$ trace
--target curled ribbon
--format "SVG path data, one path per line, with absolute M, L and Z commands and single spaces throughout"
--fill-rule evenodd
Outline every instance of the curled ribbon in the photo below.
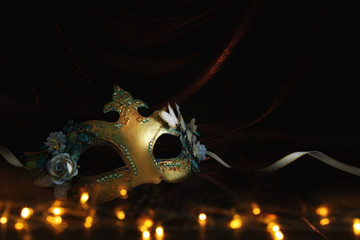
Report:
M 358 176 L 360 176 L 360 168 L 349 165 L 338 161 L 321 152 L 317 151 L 301 151 L 297 152 L 294 152 L 286 156 L 274 163 L 269 166 L 262 169 L 260 171 L 268 172 L 272 172 L 284 167 L 293 162 L 299 158 L 305 155 L 309 155 L 323 162 L 328 165 L 345 172 Z

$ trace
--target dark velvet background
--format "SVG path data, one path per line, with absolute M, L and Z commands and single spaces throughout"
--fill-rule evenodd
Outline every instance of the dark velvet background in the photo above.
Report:
M 147 103 L 151 111 L 161 108 L 168 102 L 179 102 L 185 119 L 196 118 L 202 136 L 199 140 L 233 167 L 228 171 L 212 160 L 202 164 L 202 173 L 183 183 L 141 187 L 134 192 L 158 192 L 155 197 L 151 194 L 143 197 L 154 204 L 183 205 L 196 189 L 202 189 L 194 201 L 211 204 L 221 202 L 230 207 L 245 199 L 260 202 L 272 210 L 284 203 L 295 210 L 301 203 L 343 202 L 343 198 L 356 199 L 359 179 L 331 168 L 309 157 L 305 157 L 288 167 L 268 176 L 256 171 L 294 151 L 318 150 L 343 162 L 358 165 L 359 103 L 358 85 L 359 43 L 358 31 L 359 15 L 350 3 L 331 1 L 167 1 L 31 1 L 9 8 L 8 17 L 2 22 L 0 54 L 1 79 L 0 98 L 0 142 L 20 157 L 24 151 L 37 151 L 49 132 L 61 129 L 69 119 L 79 122 L 91 119 L 112 119 L 112 114 L 102 114 L 102 106 L 111 100 L 112 86 L 116 83 L 137 98 Z M 31 177 L 1 161 L 1 182 L 0 197 L 5 200 L 26 198 L 30 201 L 51 200 L 51 190 L 33 187 Z

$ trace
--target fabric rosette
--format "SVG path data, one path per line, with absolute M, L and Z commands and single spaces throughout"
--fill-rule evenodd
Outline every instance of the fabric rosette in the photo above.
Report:
M 57 185 L 60 185 L 66 181 L 70 180 L 71 179 L 78 174 L 77 163 L 72 159 L 68 153 L 62 153 L 55 156 L 50 160 L 49 161 L 47 165 L 47 169 L 50 175 L 51 179 L 52 182 Z

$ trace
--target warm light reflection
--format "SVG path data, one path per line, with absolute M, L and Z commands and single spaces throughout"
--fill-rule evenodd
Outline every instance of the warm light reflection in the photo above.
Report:
M 31 217 L 33 213 L 33 209 L 25 207 L 25 209 L 24 207 L 21 211 L 21 217 L 25 219 L 27 219 L 31 218 Z
M 1 225 L 2 224 L 6 224 L 8 220 L 6 217 L 1 217 L 0 220 Z
M 229 223 L 229 227 L 232 229 L 237 229 L 241 228 L 242 224 L 242 222 L 240 216 L 237 214 L 236 213 L 233 217 L 233 220 Z
M 150 232 L 148 231 L 144 231 L 142 234 L 143 239 L 150 239 Z
M 116 215 L 119 220 L 124 220 L 126 216 L 124 211 L 118 210 L 117 212 L 116 210 Z
M 354 218 L 353 221 L 353 231 L 355 235 L 359 236 L 360 234 L 360 219 L 356 218 Z
M 318 207 L 316 210 L 316 214 L 317 214 L 322 217 L 326 217 L 328 215 L 329 211 L 327 207 L 321 206 L 322 207 Z
M 320 225 L 323 225 L 324 226 L 329 224 L 330 222 L 331 221 L 327 218 L 322 218 L 320 221 Z
M 20 230 L 24 229 L 24 224 L 20 222 L 17 222 L 14 226 L 16 230 Z
M 89 194 L 86 192 L 82 193 L 82 194 L 80 198 L 80 202 L 83 204 L 85 204 L 89 199 Z

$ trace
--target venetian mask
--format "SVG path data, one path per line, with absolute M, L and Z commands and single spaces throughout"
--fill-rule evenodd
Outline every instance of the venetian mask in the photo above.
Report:
M 206 150 L 205 146 L 198 141 L 199 134 L 193 118 L 187 125 L 180 112 L 179 105 L 175 107 L 177 114 L 170 105 L 165 109 L 153 112 L 150 116 L 145 117 L 138 113 L 138 108 L 147 106 L 143 101 L 132 98 L 130 94 L 119 87 L 114 85 L 113 100 L 104 106 L 104 112 L 115 111 L 120 115 L 116 122 L 110 122 L 98 120 L 93 120 L 77 124 L 70 121 L 62 131 L 51 133 L 44 145 L 41 152 L 33 153 L 24 153 L 27 159 L 26 168 L 43 169 L 44 175 L 35 180 L 35 184 L 42 186 L 55 186 L 55 197 L 65 198 L 68 194 L 77 197 L 83 192 L 87 192 L 97 202 L 104 202 L 109 201 L 120 196 L 120 189 L 129 190 L 142 184 L 149 183 L 156 184 L 163 180 L 171 183 L 178 182 L 199 172 L 199 164 L 208 156 L 212 157 L 228 168 L 229 166 L 213 153 Z M 83 152 L 97 145 L 107 145 L 115 149 L 124 161 L 126 166 L 92 176 L 82 176 L 78 162 Z M 174 158 L 164 159 L 157 159 L 154 155 L 153 150 L 158 138 L 164 134 L 168 134 L 179 138 L 182 146 L 180 154 Z

